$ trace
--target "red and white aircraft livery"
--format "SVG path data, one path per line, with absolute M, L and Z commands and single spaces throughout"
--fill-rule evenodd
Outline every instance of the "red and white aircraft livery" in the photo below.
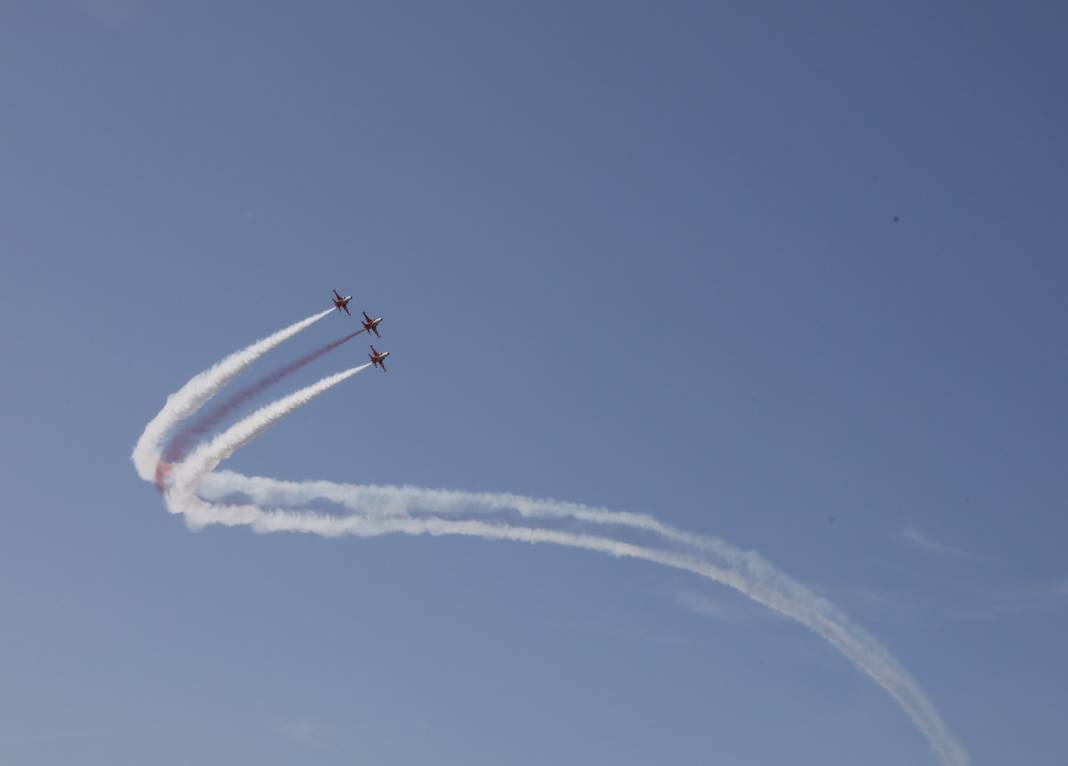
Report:
M 381 368 L 384 372 L 388 372 L 384 363 L 384 361 L 390 354 L 390 352 L 378 352 L 372 344 L 370 347 L 372 352 L 369 356 L 373 365 Z
M 351 313 L 347 307 L 353 296 L 342 297 L 336 290 L 333 290 L 333 302 L 336 309 L 345 311 L 351 317 Z
M 380 338 L 381 336 L 377 328 L 379 323 L 382 321 L 383 317 L 380 317 L 373 319 L 368 315 L 366 311 L 362 312 L 364 319 L 362 323 L 364 331 L 369 332 L 374 332 L 375 335 Z

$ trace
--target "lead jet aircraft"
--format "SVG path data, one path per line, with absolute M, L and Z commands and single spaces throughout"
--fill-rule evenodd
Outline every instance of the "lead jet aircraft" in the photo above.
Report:
M 372 344 L 370 347 L 372 352 L 369 356 L 373 365 L 381 368 L 384 372 L 388 372 L 384 363 L 385 358 L 389 356 L 391 352 L 378 352 Z
M 374 332 L 375 335 L 380 338 L 381 336 L 377 328 L 378 324 L 382 321 L 383 317 L 380 317 L 373 319 L 368 315 L 366 311 L 362 312 L 364 319 L 362 323 L 364 331 L 369 332 Z
M 347 307 L 353 296 L 342 297 L 336 290 L 333 290 L 333 302 L 336 309 L 345 311 L 351 317 L 351 313 Z

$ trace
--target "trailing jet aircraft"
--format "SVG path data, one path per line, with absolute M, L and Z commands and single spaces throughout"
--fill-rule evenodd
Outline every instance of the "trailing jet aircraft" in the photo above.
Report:
M 369 356 L 373 365 L 381 368 L 384 372 L 388 372 L 384 363 L 384 361 L 390 354 L 390 352 L 378 352 L 372 344 L 370 347 L 372 352 Z
M 346 297 L 342 297 L 336 290 L 332 290 L 334 295 L 333 302 L 336 309 L 345 311 L 351 317 L 351 313 L 347 307 L 352 298 L 352 294 Z
M 370 332 L 374 332 L 375 335 L 380 338 L 381 336 L 377 328 L 378 324 L 382 321 L 383 317 L 380 317 L 373 319 L 368 315 L 366 311 L 362 312 L 364 319 L 362 324 L 365 331 Z

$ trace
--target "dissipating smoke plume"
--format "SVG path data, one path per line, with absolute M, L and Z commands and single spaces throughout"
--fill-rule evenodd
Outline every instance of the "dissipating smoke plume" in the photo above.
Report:
M 183 515 L 192 529 L 212 525 L 247 526 L 258 532 L 299 532 L 327 537 L 351 536 L 368 538 L 388 534 L 477 537 L 481 539 L 559 545 L 641 560 L 689 572 L 733 588 L 753 600 L 804 625 L 832 645 L 892 697 L 926 739 L 941 766 L 968 766 L 969 757 L 914 678 L 875 638 L 851 622 L 837 607 L 796 581 L 755 552 L 743 551 L 720 539 L 679 530 L 648 515 L 502 493 L 479 493 L 409 487 L 367 486 L 320 481 L 296 482 L 213 471 L 219 464 L 283 418 L 371 365 L 365 364 L 326 377 L 262 407 L 182 456 L 163 492 L 167 509 Z M 132 455 L 140 477 L 152 482 L 163 459 L 158 447 L 175 427 L 190 418 L 244 367 L 322 317 L 330 310 L 293 325 L 231 356 L 194 378 L 169 399 L 161 412 L 146 427 Z M 660 545 L 639 544 L 600 531 L 652 533 Z M 326 502 L 336 506 L 336 513 L 307 509 L 310 504 Z M 598 530 L 598 534 L 559 526 L 564 522 Z M 518 513 L 524 524 L 509 523 L 510 514 Z

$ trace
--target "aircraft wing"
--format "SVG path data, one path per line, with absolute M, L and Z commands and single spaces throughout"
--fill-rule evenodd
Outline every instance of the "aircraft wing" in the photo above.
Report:
M 383 360 L 379 362 L 379 363 L 383 371 L 388 373 L 388 369 L 386 367 L 384 360 Z
M 351 313 L 347 307 L 347 305 L 342 305 L 341 308 L 343 308 L 347 315 L 351 316 Z

